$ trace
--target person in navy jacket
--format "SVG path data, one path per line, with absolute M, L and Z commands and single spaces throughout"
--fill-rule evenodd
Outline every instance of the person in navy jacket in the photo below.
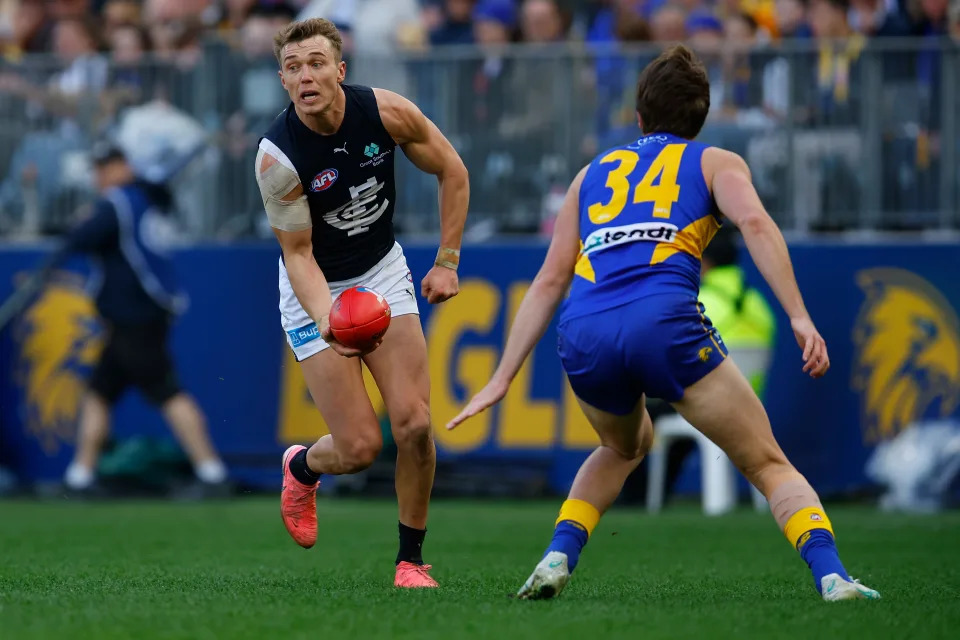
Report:
M 69 255 L 80 253 L 90 256 L 95 263 L 96 307 L 106 327 L 105 345 L 89 381 L 89 388 L 81 407 L 76 453 L 65 474 L 65 483 L 70 490 L 83 491 L 94 488 L 96 465 L 109 431 L 111 409 L 129 387 L 133 387 L 160 410 L 193 464 L 199 488 L 225 488 L 227 475 L 225 467 L 210 441 L 203 413 L 193 398 L 180 387 L 168 345 L 171 321 L 186 308 L 187 298 L 180 288 L 168 249 L 174 234 L 171 221 L 172 195 L 167 186 L 138 178 L 122 149 L 105 141 L 93 148 L 92 157 L 100 196 L 91 216 L 72 229 L 44 268 L 48 271 Z

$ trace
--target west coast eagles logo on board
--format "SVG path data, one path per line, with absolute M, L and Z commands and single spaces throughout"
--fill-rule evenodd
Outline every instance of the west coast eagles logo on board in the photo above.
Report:
M 74 440 L 77 416 L 85 389 L 85 382 L 95 363 L 102 345 L 95 307 L 91 299 L 77 283 L 62 280 L 50 284 L 36 301 L 23 315 L 14 331 L 14 338 L 19 348 L 16 380 L 22 391 L 22 408 L 25 426 L 31 436 L 35 437 L 48 454 L 56 453 L 60 445 Z
M 953 307 L 940 291 L 924 279 L 911 272 L 893 268 L 875 268 L 857 273 L 857 283 L 865 295 L 854 329 L 855 356 L 852 385 L 861 394 L 862 422 L 865 441 L 875 442 L 892 438 L 920 418 L 952 415 L 960 404 L 960 322 Z

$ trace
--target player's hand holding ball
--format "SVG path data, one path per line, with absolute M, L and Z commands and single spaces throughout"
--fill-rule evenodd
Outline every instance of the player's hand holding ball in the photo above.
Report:
M 373 351 L 380 345 L 390 323 L 391 315 L 391 308 L 381 294 L 365 287 L 352 287 L 343 291 L 333 303 L 330 314 L 321 325 L 321 337 L 339 354 L 346 357 L 357 357 Z

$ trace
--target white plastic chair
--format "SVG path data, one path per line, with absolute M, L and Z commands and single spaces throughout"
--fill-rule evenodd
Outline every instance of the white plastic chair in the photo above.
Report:
M 666 469 L 666 453 L 670 444 L 680 439 L 687 438 L 695 440 L 699 449 L 701 461 L 701 477 L 702 507 L 705 515 L 719 515 L 729 512 L 737 505 L 737 471 L 724 452 L 710 440 L 692 426 L 678 414 L 671 414 L 658 419 L 654 426 L 654 443 L 649 454 L 647 497 L 648 512 L 655 513 L 662 509 L 665 491 Z M 765 373 L 769 364 L 770 352 L 766 349 L 731 349 L 729 355 L 748 379 L 757 373 Z M 752 503 L 757 510 L 766 509 L 766 500 L 760 492 L 751 486 Z

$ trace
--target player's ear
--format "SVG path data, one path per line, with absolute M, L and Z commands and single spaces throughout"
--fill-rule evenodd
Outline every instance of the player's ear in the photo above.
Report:
M 346 67 L 346 62 L 341 60 L 338 66 L 338 77 L 337 79 L 338 83 L 342 83 L 345 79 Z
M 643 130 L 643 124 L 642 119 L 639 112 L 636 112 L 637 118 L 638 127 L 639 127 L 642 132 Z

